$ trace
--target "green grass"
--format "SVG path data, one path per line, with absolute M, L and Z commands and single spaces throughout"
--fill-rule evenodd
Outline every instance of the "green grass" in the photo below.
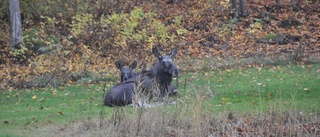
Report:
M 181 79 L 187 79 L 186 89 L 190 89 L 184 94 L 195 94 L 196 89 L 201 91 L 208 96 L 209 104 L 220 106 L 224 106 L 228 105 L 228 108 L 232 107 L 233 109 L 243 110 L 247 112 L 255 109 L 259 109 L 264 113 L 267 109 L 267 105 L 275 104 L 281 101 L 285 108 L 290 107 L 297 109 L 302 109 L 310 111 L 320 110 L 320 85 L 319 73 L 315 71 L 319 69 L 319 65 L 309 65 L 307 66 L 290 66 L 284 67 L 280 66 L 276 67 L 254 68 L 248 69 L 224 70 L 219 72 L 207 72 L 183 76 Z M 210 97 L 214 95 L 214 98 Z
M 183 109 L 194 116 L 198 113 L 217 114 L 224 112 L 230 112 L 242 115 L 249 115 L 255 113 L 284 112 L 289 111 L 302 112 L 306 114 L 319 114 L 320 108 L 320 74 L 316 71 L 320 69 L 319 63 L 314 65 L 299 65 L 281 66 L 258 68 L 235 69 L 187 74 L 182 74 L 179 80 L 179 86 L 180 94 L 177 101 L 177 105 L 172 105 L 169 107 L 161 107 L 165 112 L 168 110 L 176 111 L 176 109 Z M 99 119 L 101 113 L 104 119 L 111 119 L 115 109 L 107 107 L 101 107 L 103 98 L 103 84 L 97 84 L 95 85 L 75 85 L 57 88 L 49 88 L 20 90 L 4 91 L 0 92 L 0 136 L 25 136 L 29 134 L 37 135 L 37 130 L 49 129 L 53 126 L 66 125 L 73 122 L 85 121 L 87 119 Z M 123 110 L 130 115 L 133 111 L 132 107 L 128 107 Z
M 65 123 L 68 121 L 73 121 L 79 119 L 91 117 L 97 117 L 99 113 L 102 98 L 103 94 L 102 86 L 96 85 L 90 85 L 86 86 L 82 85 L 76 86 L 69 86 L 62 88 L 54 88 L 19 90 L 7 91 L 1 92 L 0 120 L 3 125 L 0 130 L 6 130 L 4 131 L 0 131 L 0 135 L 6 131 L 12 131 L 12 129 L 35 129 L 52 125 L 53 124 L 58 124 Z M 106 112 L 111 109 L 105 108 Z

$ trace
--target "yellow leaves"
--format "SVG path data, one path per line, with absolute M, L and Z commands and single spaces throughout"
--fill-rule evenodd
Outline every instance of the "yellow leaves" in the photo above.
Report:
M 177 34 L 180 35 L 187 33 L 187 30 L 183 28 L 179 28 L 177 31 Z
M 27 54 L 28 50 L 25 44 L 19 44 L 19 47 L 21 48 L 17 49 L 10 49 L 9 54 L 14 57 L 18 59 L 20 59 L 20 61 L 22 61 L 26 59 L 27 59 Z
M 226 105 L 230 105 L 233 104 L 229 101 L 227 101 L 231 99 L 230 98 L 223 97 L 221 98 L 221 102 L 218 106 Z
M 260 33 L 263 29 L 262 30 L 263 24 L 262 26 L 261 20 L 256 20 L 256 22 L 251 24 L 250 23 L 250 28 L 247 29 L 247 31 L 249 34 L 256 33 Z
M 37 99 L 37 95 L 33 95 L 35 96 L 32 96 L 32 99 L 36 100 Z
M 137 20 L 142 18 L 144 14 L 143 10 L 140 8 L 136 8 L 130 13 L 130 17 L 132 17 L 129 19 L 133 20 Z
M 45 22 L 47 23 L 54 24 L 58 22 L 54 19 L 56 18 L 52 18 L 48 16 L 41 16 L 39 17 L 47 21 Z
M 118 26 L 121 20 L 124 16 L 123 14 L 113 14 L 109 16 L 107 17 L 109 18 L 105 18 L 103 15 L 101 18 L 102 23 L 111 24 L 113 24 L 117 26 L 117 24 Z
M 183 15 L 178 15 L 180 16 L 176 16 L 173 21 L 176 25 L 180 26 L 181 25 L 181 21 L 183 17 L 181 16 Z
M 223 80 L 221 76 L 217 81 L 217 82 L 221 83 L 219 82 L 223 82 Z
M 225 101 L 229 99 L 230 98 L 226 98 L 224 97 L 220 99 L 223 101 Z
M 230 2 L 230 0 L 221 0 L 220 2 L 220 6 L 221 5 L 225 7 L 228 7 Z
M 151 50 L 154 44 L 157 40 L 157 38 L 152 34 L 151 36 L 147 38 L 147 42 L 149 43 L 148 46 L 149 44 L 148 48 Z
M 45 72 L 46 71 L 44 66 L 37 66 L 37 70 L 39 70 L 41 72 Z
M 73 19 L 71 23 L 73 24 L 69 25 L 72 27 L 72 33 L 75 37 L 79 35 L 79 34 L 88 33 L 90 32 L 86 32 L 87 29 L 86 28 L 88 25 L 89 27 L 93 18 L 93 15 L 92 14 L 84 13 L 82 14 L 78 14 L 72 17 L 72 19 Z

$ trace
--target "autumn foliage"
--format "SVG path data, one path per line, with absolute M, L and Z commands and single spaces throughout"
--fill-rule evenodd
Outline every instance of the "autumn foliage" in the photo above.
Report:
M 179 52 L 176 61 L 182 71 L 197 70 L 197 66 L 191 60 L 197 59 L 201 65 L 210 65 L 208 59 L 217 59 L 232 58 L 237 59 L 261 57 L 268 57 L 273 58 L 286 57 L 298 62 L 306 62 L 305 58 L 312 57 L 319 58 L 320 49 L 319 36 L 319 15 L 320 5 L 319 1 L 303 1 L 293 2 L 289 0 L 275 1 L 246 0 L 247 17 L 232 18 L 230 2 L 226 0 L 169 0 L 165 1 L 161 0 L 150 1 L 138 0 L 130 1 L 122 0 L 116 1 L 110 0 L 90 1 L 55 1 L 32 0 L 28 1 L 21 1 L 21 9 L 23 21 L 24 40 L 26 47 L 19 49 L 9 49 L 9 23 L 6 8 L 7 1 L 0 2 L 2 6 L 0 17 L 2 18 L 0 28 L 0 54 L 0 89 L 24 88 L 50 86 L 57 86 L 68 83 L 76 83 L 82 80 L 86 82 L 104 81 L 106 77 L 114 76 L 117 72 L 114 62 L 119 59 L 127 63 L 137 59 L 140 69 L 148 68 L 153 62 L 151 47 L 157 47 L 166 51 L 178 46 Z M 82 79 L 90 76 L 88 81 Z

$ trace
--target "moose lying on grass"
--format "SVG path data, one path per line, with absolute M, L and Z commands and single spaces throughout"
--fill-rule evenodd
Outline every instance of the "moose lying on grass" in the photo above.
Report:
M 134 74 L 133 69 L 135 69 L 137 65 L 137 63 L 138 62 L 134 61 L 128 66 L 130 67 L 126 67 L 121 63 L 119 62 L 121 61 L 116 61 L 115 66 L 119 69 L 121 73 L 120 77 L 120 81 L 122 82 L 126 81 L 131 78 L 136 79 L 138 78 L 136 77 L 141 75 L 141 73 L 135 73 Z M 178 91 L 176 87 L 170 83 L 169 87 L 168 88 L 168 94 L 169 96 L 173 96 L 176 97 L 178 93 Z M 147 73 L 146 71 L 143 73 Z
M 173 77 L 177 77 L 179 75 L 179 71 L 174 63 L 172 58 L 177 54 L 177 50 L 175 47 L 170 54 L 165 56 L 161 56 L 159 52 L 156 48 L 153 48 L 152 51 L 154 55 L 158 58 L 158 63 L 154 66 L 148 71 L 144 71 L 136 74 L 131 72 L 134 68 L 132 64 L 128 67 L 130 71 L 125 72 L 128 73 L 133 73 L 130 78 L 125 81 L 121 75 L 122 82 L 113 86 L 108 92 L 105 97 L 104 104 L 111 107 L 116 106 L 123 106 L 128 105 L 133 103 L 135 97 L 139 97 L 141 95 L 145 95 L 149 97 L 149 100 L 155 96 L 157 97 L 157 101 L 163 101 L 164 96 L 177 96 L 178 92 L 175 86 L 171 84 Z M 116 63 L 117 67 L 122 71 L 123 66 Z M 140 107 L 144 107 L 145 104 L 137 102 Z
M 137 65 L 137 62 L 135 61 L 133 61 L 129 67 L 124 67 L 122 63 L 119 62 L 121 61 L 116 61 L 116 63 L 115 63 L 117 68 L 119 69 L 121 73 L 121 77 L 120 78 L 121 82 L 127 81 L 129 79 L 138 75 L 137 73 L 133 73 L 133 69 L 135 69 Z

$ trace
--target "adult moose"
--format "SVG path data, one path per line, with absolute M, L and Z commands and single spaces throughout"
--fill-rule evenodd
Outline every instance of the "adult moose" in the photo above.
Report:
M 173 77 L 176 77 L 180 74 L 176 66 L 173 62 L 173 59 L 177 53 L 177 49 L 175 47 L 169 55 L 162 56 L 156 48 L 153 48 L 152 51 L 154 55 L 158 58 L 158 63 L 154 66 L 148 71 L 144 71 L 133 77 L 112 87 L 108 92 L 105 97 L 104 104 L 111 107 L 116 106 L 124 106 L 130 104 L 132 104 L 135 93 L 144 93 L 152 94 L 156 89 L 160 89 L 160 94 L 157 96 L 160 102 L 165 95 L 171 95 L 176 96 L 178 92 L 175 87 L 171 83 Z M 134 90 L 139 90 L 136 92 Z
M 179 72 L 176 66 L 173 61 L 173 59 L 177 53 L 177 48 L 174 48 L 169 55 L 166 55 L 162 56 L 156 48 L 153 48 L 152 51 L 154 55 L 158 60 L 158 63 L 153 66 L 149 71 L 144 73 L 142 79 L 140 79 L 140 82 L 144 84 L 142 84 L 143 92 L 148 94 L 152 97 L 157 90 L 161 92 L 156 96 L 158 99 L 158 101 L 162 101 L 163 97 L 167 95 L 171 95 L 176 96 L 178 92 L 177 91 L 173 85 L 171 84 L 173 76 L 174 77 L 178 77 L 179 73 Z

